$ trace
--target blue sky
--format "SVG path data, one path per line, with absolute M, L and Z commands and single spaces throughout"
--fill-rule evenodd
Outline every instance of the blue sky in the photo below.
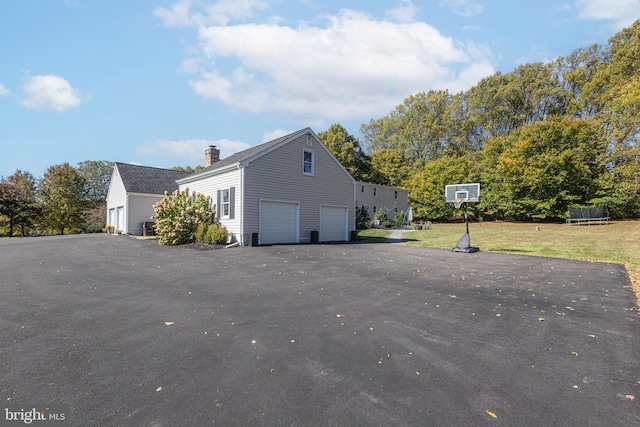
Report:
M 383 117 L 411 94 L 432 89 L 465 90 L 496 71 L 509 72 L 522 63 L 548 61 L 594 43 L 605 44 L 611 36 L 640 17 L 640 0 L 539 0 L 534 2 L 506 0 L 399 0 L 395 1 L 271 0 L 5 0 L 0 3 L 0 176 L 8 176 L 20 168 L 40 178 L 48 166 L 68 162 L 73 165 L 85 160 L 107 160 L 161 167 L 202 165 L 206 146 L 218 145 L 222 157 L 307 126 L 320 133 L 336 122 L 358 137 L 360 124 Z

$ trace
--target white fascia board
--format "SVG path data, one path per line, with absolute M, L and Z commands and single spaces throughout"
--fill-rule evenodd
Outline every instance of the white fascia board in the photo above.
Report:
M 242 167 L 248 167 L 251 162 L 263 156 L 276 150 L 292 141 L 296 139 L 301 135 L 314 132 L 310 128 L 306 128 L 302 130 L 290 135 L 287 139 L 284 140 L 266 150 L 260 152 L 251 157 L 244 160 L 241 164 Z
M 179 185 L 186 184 L 204 179 L 213 176 L 228 172 L 236 169 L 241 165 L 238 163 L 233 163 L 222 168 L 216 169 L 205 173 L 199 174 L 196 176 L 189 176 L 175 181 Z

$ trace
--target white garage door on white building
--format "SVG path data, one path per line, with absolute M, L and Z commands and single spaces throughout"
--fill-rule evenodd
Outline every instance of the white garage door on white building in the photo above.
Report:
M 324 242 L 335 241 L 348 241 L 348 208 L 344 207 L 328 206 L 320 206 L 320 221 L 319 240 Z
M 261 200 L 260 205 L 259 234 L 259 244 L 299 243 L 299 204 L 294 202 L 269 201 Z

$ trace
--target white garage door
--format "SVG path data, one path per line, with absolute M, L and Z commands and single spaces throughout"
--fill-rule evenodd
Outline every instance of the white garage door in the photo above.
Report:
M 261 201 L 260 207 L 259 244 L 289 243 L 298 243 L 298 204 L 287 202 Z
M 347 235 L 347 213 L 348 211 L 346 207 L 342 207 L 322 206 L 320 212 L 320 222 L 319 241 L 344 241 L 348 240 Z

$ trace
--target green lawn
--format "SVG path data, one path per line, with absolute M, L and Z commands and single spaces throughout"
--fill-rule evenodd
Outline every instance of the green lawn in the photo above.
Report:
M 492 222 L 470 223 L 469 228 L 472 246 L 479 246 L 481 251 L 509 253 L 555 257 L 577 260 L 594 261 L 608 261 L 624 264 L 633 280 L 635 292 L 640 296 L 640 287 L 638 281 L 640 277 L 640 221 L 613 221 L 606 225 L 577 225 Z M 465 231 L 464 223 L 448 224 L 435 223 L 429 230 L 404 232 L 403 240 L 409 245 L 444 248 L 453 248 Z M 389 230 L 372 229 L 360 232 L 358 236 L 379 241 L 389 235 Z

